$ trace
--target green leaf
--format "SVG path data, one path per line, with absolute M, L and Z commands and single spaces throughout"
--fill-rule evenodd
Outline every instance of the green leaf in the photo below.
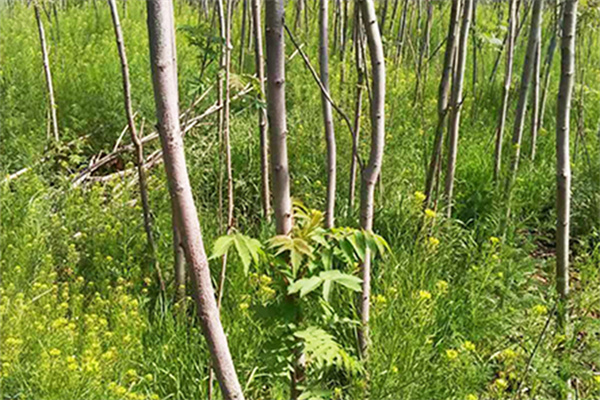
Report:
M 213 251 L 210 259 L 212 259 L 220 257 L 227 253 L 227 252 L 232 245 L 234 240 L 234 236 L 228 235 L 226 236 L 222 236 L 217 239 L 213 245 Z
M 294 294 L 300 291 L 300 296 L 301 298 L 318 288 L 323 281 L 320 277 L 314 276 L 310 278 L 304 278 L 294 282 L 293 284 L 288 287 L 288 294 Z
M 330 280 L 324 280 L 323 283 L 323 298 L 327 301 L 329 301 L 330 291 L 331 293 L 332 281 Z
M 249 269 L 252 259 L 252 257 L 248 248 L 245 242 L 244 236 L 237 233 L 234 237 L 234 243 L 239 256 L 243 264 L 245 276 L 246 274 L 247 276 Z
M 329 281 L 335 282 L 350 289 L 354 291 L 361 291 L 361 279 L 352 275 L 343 273 L 338 270 L 322 271 L 319 276 L 322 280 L 327 282 Z

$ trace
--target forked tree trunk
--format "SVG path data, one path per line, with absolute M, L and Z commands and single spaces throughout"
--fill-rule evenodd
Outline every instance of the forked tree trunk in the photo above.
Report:
M 150 249 L 152 260 L 162 294 L 165 292 L 165 285 L 158 260 L 158 254 L 156 243 L 154 239 L 152 224 L 152 219 L 149 202 L 147 186 L 146 175 L 144 168 L 144 161 L 143 146 L 139 136 L 135 125 L 134 116 L 131 99 L 131 89 L 128 64 L 122 31 L 119 18 L 117 5 L 115 0 L 107 0 L 110 10 L 116 39 L 116 43 L 120 59 L 121 67 L 123 91 L 124 95 L 124 104 L 127 120 L 132 142 L 134 144 L 136 155 L 136 165 L 138 173 L 138 180 L 143 212 L 144 224 L 148 245 Z
M 270 152 L 271 160 L 273 191 L 273 202 L 277 233 L 285 235 L 290 234 L 292 227 L 292 211 L 290 193 L 290 182 L 286 139 L 287 135 L 286 109 L 285 98 L 285 70 L 284 11 L 283 0 L 265 0 L 266 49 L 267 53 L 267 110 L 269 126 Z
M 460 23 L 460 0 L 453 0 L 452 5 L 445 52 L 442 76 L 440 82 L 437 109 L 438 113 L 438 121 L 435 134 L 432 154 L 427 173 L 425 187 L 425 192 L 426 198 L 425 205 L 429 206 L 431 202 L 433 189 L 437 174 L 440 169 L 444 132 L 448 112 L 449 98 L 452 79 L 453 66 L 455 57 L 458 38 L 458 30 Z
M 515 41 L 515 36 L 517 23 L 516 18 L 516 4 L 517 0 L 509 0 L 509 25 L 507 35 L 507 47 L 505 73 L 499 123 L 496 133 L 496 137 L 494 159 L 494 179 L 497 183 L 499 179 L 502 157 L 503 142 L 510 90 L 512 79 Z
M 269 172 L 269 160 L 267 122 L 266 110 L 262 107 L 258 110 L 259 126 L 260 148 L 261 170 L 261 197 L 263 209 L 263 216 L 268 222 L 270 219 L 271 208 L 270 199 Z M 265 99 L 265 82 L 264 84 L 265 75 L 263 59 L 262 27 L 261 19 L 260 0 L 251 0 L 253 27 L 255 58 L 255 68 L 259 84 L 261 101 Z
M 514 127 L 512 140 L 511 163 L 504 193 L 506 197 L 508 210 L 510 210 L 510 194 L 512 190 L 513 183 L 516 176 L 520 159 L 520 153 L 522 141 L 529 89 L 532 77 L 537 48 L 541 39 L 541 26 L 543 6 L 543 0 L 533 0 L 534 3 L 528 42 L 522 73 L 520 92 L 515 115 Z
M 55 142 L 59 142 L 59 135 L 57 115 L 57 109 L 54 94 L 53 84 L 49 59 L 43 23 L 40 14 L 38 5 L 34 2 L 33 6 L 39 34 L 40 44 L 42 55 L 43 67 L 45 76 L 50 112 L 50 119 L 52 128 L 52 132 Z
M 447 207 L 446 214 L 449 219 L 452 215 L 453 201 L 454 181 L 458 148 L 458 143 L 460 123 L 460 117 L 463 100 L 463 91 L 468 41 L 472 11 L 473 0 L 465 0 L 459 42 L 456 57 L 456 69 L 453 86 L 451 104 L 451 112 L 448 142 L 448 158 L 445 185 L 445 195 L 447 203 Z
M 179 117 L 176 57 L 172 3 L 168 0 L 147 0 L 147 4 L 150 56 L 158 130 L 160 135 L 166 173 L 171 200 L 174 204 L 190 275 L 199 318 L 222 392 L 224 400 L 243 400 L 244 396 L 236 373 L 224 331 L 221 323 L 212 285 L 208 262 L 203 244 L 201 231 L 187 170 Z
M 373 0 L 356 0 L 359 6 L 366 35 L 371 60 L 372 78 L 372 97 L 370 114 L 371 120 L 371 145 L 369 159 L 367 164 L 362 172 L 360 225 L 365 231 L 371 231 L 373 227 L 375 186 L 381 170 L 385 140 L 385 102 L 386 80 L 385 61 L 381 35 L 378 24 Z M 361 324 L 358 334 L 360 355 L 364 358 L 368 357 L 369 336 L 370 280 L 371 260 L 368 250 L 361 265 L 362 281 L 362 289 L 360 297 L 359 313 L 361 318 Z
M 325 227 L 328 228 L 334 227 L 336 187 L 336 143 L 332 110 L 331 104 L 328 100 L 325 95 L 322 95 L 322 102 L 323 118 L 325 129 L 325 137 L 327 149 L 327 195 L 325 215 Z M 320 0 L 320 8 L 319 23 L 320 27 L 319 44 L 319 53 L 320 79 L 325 90 L 329 93 L 329 51 L 328 28 L 328 6 L 329 0 Z

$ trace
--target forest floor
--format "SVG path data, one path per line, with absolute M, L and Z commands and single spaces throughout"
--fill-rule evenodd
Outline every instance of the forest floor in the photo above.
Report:
M 595 133 L 600 115 L 600 53 L 596 51 L 577 67 L 587 69 L 584 91 L 576 84 L 572 127 L 573 159 L 571 331 L 562 336 L 555 322 L 555 117 L 559 64 L 555 59 L 536 160 L 529 159 L 529 120 L 526 125 L 523 157 L 511 201 L 512 214 L 505 233 L 500 231 L 507 204 L 503 193 L 492 183 L 494 139 L 500 105 L 504 56 L 494 80 L 489 79 L 496 58 L 504 24 L 491 6 L 482 5 L 478 22 L 478 81 L 474 85 L 471 52 L 468 60 L 460 138 L 453 219 L 448 220 L 439 212 L 422 213 L 422 192 L 437 119 L 437 97 L 443 49 L 428 62 L 421 96 L 415 100 L 416 72 L 410 55 L 398 66 L 388 58 L 385 152 L 381 182 L 376 193 L 375 232 L 386 240 L 392 250 L 374 262 L 370 353 L 366 366 L 308 367 L 309 394 L 316 399 L 359 399 L 367 388 L 371 399 L 499 399 L 520 398 L 553 399 L 564 388 L 560 374 L 570 374 L 579 400 L 600 397 L 600 206 L 600 142 Z M 193 303 L 173 304 L 171 207 L 162 164 L 149 170 L 150 199 L 159 259 L 169 288 L 166 298 L 160 297 L 147 245 L 134 175 L 73 183 L 95 155 L 110 153 L 125 125 L 119 62 L 107 4 L 86 2 L 44 17 L 55 88 L 61 144 L 48 146 L 46 92 L 34 11 L 21 4 L 0 7 L 0 175 L 7 176 L 25 168 L 32 168 L 17 178 L 0 182 L 0 399 L 63 400 L 159 399 L 182 400 L 207 398 L 208 350 L 193 312 Z M 290 377 L 281 350 L 289 338 L 290 322 L 284 313 L 270 312 L 287 297 L 266 264 L 245 274 L 241 259 L 230 256 L 221 317 L 247 399 L 286 399 Z M 323 210 L 325 201 L 326 164 L 320 92 L 299 56 L 288 59 L 286 85 L 292 196 L 309 209 Z M 263 221 L 260 202 L 260 163 L 257 110 L 263 104 L 252 91 L 232 103 L 232 147 L 236 230 L 264 242 L 274 235 L 274 225 Z M 216 100 L 214 84 L 218 65 L 216 43 L 204 51 L 211 19 L 199 17 L 198 10 L 181 1 L 175 4 L 181 111 L 199 94 L 211 90 L 195 109 L 198 115 Z M 220 234 L 219 182 L 223 182 L 215 114 L 191 129 L 185 140 L 187 161 L 206 247 L 209 253 Z M 134 107 L 150 134 L 155 118 L 149 63 L 144 1 L 130 1 L 122 23 L 130 64 Z M 305 318 L 320 322 L 344 349 L 350 360 L 356 360 L 354 297 L 338 293 L 331 306 L 315 296 Z M 336 114 L 335 126 L 338 144 L 337 226 L 358 227 L 358 210 L 347 208 L 352 136 Z M 352 55 L 331 50 L 331 94 L 349 115 L 353 113 L 356 76 Z M 240 15 L 235 15 L 232 94 L 253 83 L 254 57 L 248 42 L 240 64 Z M 318 25 L 315 17 L 297 35 L 316 67 L 318 60 Z M 447 31 L 447 4 L 436 4 L 431 48 L 442 42 Z M 133 156 L 125 152 L 118 160 L 93 173 L 98 178 L 133 167 Z M 364 159 L 369 153 L 369 119 L 365 101 L 360 149 Z M 518 85 L 526 37 L 518 41 L 514 87 Z M 581 35 L 581 49 L 598 48 L 598 36 Z M 218 280 L 221 260 L 210 260 L 214 281 Z M 507 133 L 510 137 L 515 100 L 510 102 Z M 159 147 L 158 141 L 146 144 L 147 156 Z M 551 34 L 544 27 L 544 52 Z

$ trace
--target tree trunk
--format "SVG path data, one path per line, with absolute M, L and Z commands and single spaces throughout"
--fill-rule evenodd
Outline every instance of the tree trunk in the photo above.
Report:
M 358 162 L 358 150 L 360 130 L 360 121 L 362 110 L 362 102 L 365 74 L 365 68 L 364 61 L 362 57 L 362 48 L 364 41 L 362 31 L 360 27 L 360 11 L 358 8 L 355 12 L 356 16 L 355 21 L 357 25 L 355 40 L 355 60 L 357 72 L 356 97 L 355 104 L 354 125 L 354 133 L 352 147 L 352 156 L 350 172 L 349 193 L 349 207 L 348 211 L 349 215 L 353 212 L 355 199 L 356 177 Z
M 522 140 L 529 88 L 533 74 L 534 65 L 537 48 L 541 39 L 541 26 L 543 6 L 543 0 L 533 0 L 534 3 L 528 42 L 522 73 L 520 92 L 515 115 L 514 127 L 512 141 L 512 153 L 510 170 L 507 178 L 505 191 L 506 205 L 510 211 L 510 195 L 517 172 L 520 159 L 520 153 Z
M 174 21 L 172 3 L 168 0 L 148 0 L 147 4 L 150 56 L 158 129 L 160 135 L 166 173 L 169 189 L 180 231 L 185 254 L 190 271 L 190 276 L 197 306 L 198 317 L 201 323 L 224 399 L 231 400 L 240 400 L 244 399 L 241 387 L 239 383 L 220 318 L 211 281 L 209 267 L 203 244 L 201 231 L 187 170 L 179 120 L 176 56 L 174 32 Z
M 259 122 L 260 149 L 261 169 L 261 195 L 263 210 L 263 216 L 268 222 L 270 219 L 271 207 L 270 200 L 269 177 L 269 162 L 267 122 L 266 110 L 261 107 L 258 112 Z M 263 57 L 262 28 L 261 19 L 260 0 L 251 0 L 252 13 L 253 19 L 253 26 L 255 57 L 255 68 L 259 84 L 261 100 L 265 99 L 265 86 L 264 82 L 265 76 Z
M 323 118 L 325 130 L 325 137 L 327 149 L 327 195 L 325 217 L 325 227 L 328 228 L 334 227 L 336 187 L 336 143 L 332 111 L 332 107 L 325 95 L 322 95 L 322 102 Z M 320 23 L 319 50 L 320 79 L 326 91 L 329 92 L 329 60 L 328 19 L 328 6 L 329 0 L 320 0 L 320 14 L 319 19 Z
M 533 72 L 532 104 L 531 108 L 532 112 L 531 123 L 531 159 L 535 159 L 535 152 L 538 134 L 540 113 L 540 80 L 541 58 L 541 40 L 539 40 L 537 44 L 534 61 Z
M 570 115 L 575 69 L 575 39 L 577 12 L 577 0 L 566 0 L 564 6 L 564 13 L 562 26 L 561 51 L 561 72 L 557 105 L 556 145 L 557 159 L 557 189 L 556 274 L 557 291 L 561 302 L 566 303 L 569 292 L 569 243 L 571 172 L 569 149 Z M 567 320 L 566 305 L 559 307 L 559 322 L 564 327 Z
M 507 36 L 508 47 L 507 51 L 503 92 L 499 123 L 496 133 L 496 137 L 494 159 L 494 180 L 498 183 L 502 158 L 503 139 L 507 113 L 512 77 L 515 41 L 516 23 L 516 0 L 509 0 L 509 24 Z
M 124 95 L 124 104 L 127 120 L 132 142 L 136 151 L 136 165 L 138 172 L 139 189 L 142 202 L 144 224 L 148 245 L 150 249 L 152 260 L 158 280 L 161 292 L 165 293 L 165 285 L 158 260 L 158 254 L 156 243 L 154 239 L 152 224 L 152 219 L 149 202 L 147 186 L 146 175 L 144 168 L 144 161 L 143 146 L 136 129 L 131 99 L 131 89 L 128 64 L 122 31 L 119 18 L 117 5 L 115 0 L 108 0 L 108 4 L 110 9 L 116 40 L 116 42 L 121 64 L 122 82 Z M 143 135 L 143 124 L 142 126 L 142 137 Z
M 38 5 L 34 2 L 33 6 L 39 34 L 40 44 L 42 55 L 43 66 L 47 87 L 47 91 L 49 103 L 52 132 L 55 142 L 59 142 L 59 136 L 57 114 L 57 107 L 55 102 L 53 84 L 48 53 L 43 24 L 40 14 Z
M 361 207 L 360 224 L 362 229 L 371 231 L 373 227 L 374 205 L 374 196 L 375 188 L 381 169 L 385 140 L 385 100 L 386 80 L 385 61 L 381 35 L 378 24 L 373 0 L 358 0 L 369 49 L 373 77 L 371 109 L 370 113 L 371 121 L 371 146 L 369 160 L 362 173 L 361 196 Z M 368 355 L 369 337 L 370 285 L 370 278 L 371 260 L 368 250 L 365 255 L 365 261 L 361 264 L 362 280 L 362 290 L 359 311 L 361 318 L 361 324 L 358 337 L 360 355 L 366 359 Z
M 283 28 L 284 20 L 284 7 L 283 0 L 265 0 L 267 68 L 267 110 L 269 126 L 271 164 L 273 181 L 273 199 L 277 233 L 285 235 L 290 234 L 292 227 L 292 213 L 290 193 L 290 182 L 286 141 L 287 131 L 285 95 L 285 45 Z
M 442 77 L 440 83 L 437 110 L 438 108 L 438 121 L 433 145 L 433 149 L 426 178 L 425 189 L 426 201 L 425 203 L 428 207 L 432 198 L 432 192 L 436 178 L 437 172 L 440 168 L 444 132 L 448 110 L 449 97 L 451 85 L 453 67 L 456 51 L 458 36 L 457 34 L 460 23 L 460 0 L 453 0 L 452 5 L 445 52 Z
M 445 185 L 445 195 L 447 203 L 446 215 L 449 219 L 452 214 L 453 201 L 454 179 L 456 167 L 460 121 L 460 117 L 463 100 L 463 93 L 464 79 L 468 42 L 468 38 L 472 13 L 473 0 L 465 0 L 462 21 L 459 43 L 456 56 L 456 71 L 453 86 L 451 104 L 451 114 L 448 143 L 448 158 Z

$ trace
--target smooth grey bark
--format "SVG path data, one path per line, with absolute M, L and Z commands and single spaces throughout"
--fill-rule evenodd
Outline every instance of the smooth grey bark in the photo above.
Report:
M 143 145 L 138 134 L 135 124 L 131 98 L 131 88 L 128 63 L 122 30 L 119 18 L 117 5 L 115 0 L 108 0 L 108 4 L 110 9 L 121 66 L 122 81 L 124 97 L 124 106 L 129 130 L 132 142 L 135 148 L 139 187 L 142 204 L 145 231 L 149 248 L 150 248 L 152 260 L 158 280 L 161 292 L 165 293 L 165 285 L 158 259 L 158 252 L 153 233 L 153 225 L 149 202 L 147 186 L 146 173 L 144 167 L 144 160 Z M 143 137 L 143 124 L 141 133 Z
M 456 55 L 456 69 L 455 73 L 451 99 L 451 110 L 448 143 L 448 156 L 445 185 L 445 195 L 447 203 L 446 215 L 449 219 L 452 215 L 453 201 L 454 181 L 456 168 L 460 122 L 460 118 L 463 100 L 463 91 L 468 42 L 468 38 L 472 13 L 473 0 L 465 0 L 459 42 Z
M 330 228 L 334 226 L 335 210 L 336 184 L 336 141 L 334 127 L 332 108 L 331 104 L 323 93 L 322 95 L 322 106 L 326 145 L 327 149 L 327 195 L 325 215 L 325 227 Z M 319 39 L 319 55 L 320 79 L 325 90 L 329 93 L 329 51 L 328 28 L 328 6 L 329 0 L 320 0 L 320 5 L 319 24 L 320 28 Z
M 259 124 L 260 149 L 261 169 L 261 197 L 263 209 L 263 217 L 270 222 L 271 207 L 269 178 L 269 163 L 268 138 L 267 117 L 265 108 L 261 107 L 258 112 Z M 263 56 L 263 45 L 260 0 L 251 0 L 251 5 L 252 11 L 255 58 L 255 66 L 260 92 L 261 101 L 265 99 L 265 74 Z
M 511 191 L 513 182 L 517 172 L 520 159 L 520 153 L 522 141 L 529 89 L 532 79 L 536 54 L 537 49 L 541 40 L 541 28 L 543 5 L 543 0 L 533 0 L 534 2 L 527 48 L 523 67 L 519 97 L 515 114 L 512 142 L 512 153 L 510 170 L 507 182 L 505 194 L 509 196 Z
M 40 14 L 38 5 L 34 2 L 33 6 L 38 29 L 40 44 L 42 55 L 43 66 L 47 89 L 50 112 L 50 119 L 52 128 L 52 132 L 55 142 L 59 142 L 59 135 L 57 113 L 57 108 L 55 100 L 52 77 L 44 29 L 43 23 Z
M 290 182 L 286 139 L 287 135 L 287 129 L 285 95 L 285 62 L 284 19 L 284 7 L 283 0 L 265 0 L 266 51 L 267 55 L 267 111 L 269 127 L 270 156 L 271 156 L 273 204 L 277 233 L 285 235 L 290 234 L 292 227 L 292 213 L 290 191 Z
M 541 92 L 541 96 L 539 110 L 538 126 L 537 128 L 538 132 L 542 128 L 546 105 L 547 97 L 549 90 L 549 86 L 551 74 L 550 74 L 557 46 L 557 38 L 559 26 L 560 16 L 563 13 L 558 11 L 558 2 L 555 2 L 554 22 L 553 27 L 553 33 L 549 43 L 547 53 L 544 64 L 543 90 Z M 532 146 L 532 152 L 531 156 L 532 160 L 535 160 L 536 148 Z M 537 147 L 537 140 L 536 145 Z
M 373 0 L 357 0 L 360 11 L 370 53 L 372 74 L 372 97 L 370 114 L 371 122 L 371 143 L 369 159 L 362 172 L 361 187 L 361 203 L 360 222 L 361 228 L 367 231 L 372 231 L 373 225 L 375 188 L 381 169 L 385 140 L 385 104 L 386 78 L 385 61 L 381 35 L 378 24 Z M 368 358 L 369 336 L 370 287 L 371 259 L 368 250 L 361 266 L 362 280 L 362 290 L 360 296 L 359 312 L 361 319 L 361 325 L 358 332 L 359 350 L 362 357 Z
M 151 68 L 157 119 L 157 125 L 160 137 L 170 195 L 173 203 L 188 266 L 199 318 L 224 399 L 231 400 L 243 400 L 244 396 L 237 376 L 224 331 L 221 323 L 212 285 L 208 262 L 203 244 L 201 230 L 193 197 L 187 169 L 179 119 L 176 54 L 174 32 L 174 21 L 172 3 L 168 0 L 147 0 L 147 5 Z
M 352 147 L 352 157 L 350 169 L 349 194 L 348 212 L 351 213 L 354 208 L 357 168 L 358 164 L 358 149 L 360 134 L 360 121 L 362 110 L 362 101 L 365 82 L 365 64 L 362 55 L 362 48 L 364 41 L 362 31 L 360 28 L 360 11 L 357 9 L 355 21 L 358 25 L 356 30 L 355 43 L 355 61 L 357 72 L 357 77 L 354 122 L 354 133 Z
M 510 90 L 512 80 L 514 53 L 516 28 L 517 24 L 516 7 L 517 0 L 509 0 L 509 25 L 507 35 L 507 47 L 505 73 L 501 108 L 500 112 L 499 123 L 496 133 L 495 149 L 494 156 L 494 180 L 497 182 L 499 178 L 502 159 L 503 142 Z
M 539 40 L 537 44 L 534 61 L 532 84 L 532 104 L 531 108 L 532 112 L 531 121 L 531 150 L 530 154 L 532 161 L 535 157 L 536 147 L 539 128 L 540 110 L 540 87 L 541 55 L 541 40 Z
M 460 0 L 453 0 L 452 5 L 444 58 L 442 77 L 439 85 L 437 110 L 438 112 L 438 119 L 431 158 L 427 172 L 425 186 L 425 194 L 426 198 L 425 205 L 429 206 L 432 196 L 432 192 L 436 178 L 437 172 L 440 168 L 443 142 L 444 132 L 448 110 L 453 67 L 458 37 L 457 33 L 460 23 Z
M 569 148 L 570 118 L 571 104 L 574 84 L 575 64 L 575 39 L 578 0 L 566 0 L 564 4 L 564 11 L 562 27 L 561 50 L 561 71 L 557 104 L 556 145 L 557 162 L 556 166 L 557 180 L 557 198 L 556 205 L 557 209 L 556 248 L 556 282 L 558 295 L 562 303 L 566 303 L 569 294 L 569 249 L 571 172 Z M 559 323 L 565 326 L 567 319 L 566 304 L 559 308 Z

